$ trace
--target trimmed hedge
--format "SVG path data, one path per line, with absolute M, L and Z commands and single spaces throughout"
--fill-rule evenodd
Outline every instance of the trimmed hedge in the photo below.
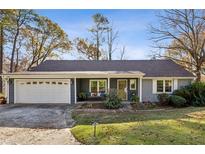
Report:
M 160 104 L 161 105 L 165 105 L 165 106 L 169 104 L 169 95 L 165 93 L 161 93 L 163 94 L 158 94 L 157 97 Z
M 186 99 L 180 96 L 174 95 L 173 95 L 169 97 L 170 103 L 172 106 L 177 107 L 185 107 L 186 105 Z

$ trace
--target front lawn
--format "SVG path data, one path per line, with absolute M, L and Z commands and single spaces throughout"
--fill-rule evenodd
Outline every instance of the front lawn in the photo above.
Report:
M 71 129 L 71 131 L 77 140 L 85 144 L 205 144 L 205 107 L 196 108 L 192 107 L 180 109 L 175 109 L 160 111 L 143 111 L 135 113 L 105 113 L 73 112 L 73 118 L 77 121 L 77 125 Z M 93 138 L 93 126 L 91 125 L 94 121 L 98 121 L 99 125 L 97 125 L 97 136 Z

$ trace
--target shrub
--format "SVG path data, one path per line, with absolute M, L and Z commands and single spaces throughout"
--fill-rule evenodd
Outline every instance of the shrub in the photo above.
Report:
M 6 99 L 2 93 L 0 93 L 0 104 L 6 104 Z
M 80 102 L 81 101 L 87 100 L 87 96 L 88 97 L 86 93 L 85 92 L 81 92 L 78 94 L 78 98 Z
M 182 89 L 177 90 L 172 93 L 175 95 L 180 96 L 186 99 L 187 103 L 187 105 L 198 106 L 205 106 L 205 83 L 200 82 L 196 82 L 192 84 L 181 88 Z
M 131 96 L 130 101 L 131 99 L 131 103 L 132 102 L 138 103 L 139 101 L 139 97 L 134 93 L 132 93 Z
M 122 101 L 117 95 L 117 91 L 115 89 L 111 89 L 109 93 L 106 98 L 105 103 L 106 108 L 111 109 L 117 109 L 121 107 L 122 105 L 121 101 Z
M 186 106 L 186 99 L 180 96 L 175 95 L 171 95 L 173 96 L 170 96 L 170 102 L 172 106 L 177 107 L 182 107 Z
M 157 97 L 159 101 L 160 105 L 168 105 L 169 103 L 169 95 L 165 93 L 161 93 L 163 94 L 158 94 Z
M 174 95 L 180 96 L 186 99 L 186 101 L 187 105 L 191 105 L 192 103 L 192 101 L 191 94 L 192 96 L 191 91 L 191 86 L 189 85 L 190 86 L 185 86 L 179 89 L 174 91 L 173 94 Z

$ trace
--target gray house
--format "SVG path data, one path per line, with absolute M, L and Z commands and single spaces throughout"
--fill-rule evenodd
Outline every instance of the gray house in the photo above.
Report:
M 124 100 L 129 100 L 132 94 L 139 96 L 140 101 L 150 101 L 154 102 L 157 101 L 157 94 L 164 93 L 170 94 L 175 90 L 183 86 L 190 84 L 195 78 L 192 74 L 170 60 L 122 60 L 124 61 L 117 60 L 109 61 L 105 60 L 97 61 L 75 60 L 48 60 L 29 71 L 8 74 L 4 74 L 3 77 L 6 83 L 6 95 L 9 103 L 68 103 L 73 104 L 78 102 L 78 95 L 83 92 L 87 94 L 92 98 L 102 97 L 104 94 L 109 92 L 109 89 L 117 89 L 119 96 Z

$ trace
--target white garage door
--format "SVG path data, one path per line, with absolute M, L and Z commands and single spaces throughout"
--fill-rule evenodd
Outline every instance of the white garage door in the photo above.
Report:
M 15 80 L 15 91 L 14 98 L 15 103 L 70 103 L 70 80 L 56 79 L 50 80 L 52 79 L 25 79 Z

